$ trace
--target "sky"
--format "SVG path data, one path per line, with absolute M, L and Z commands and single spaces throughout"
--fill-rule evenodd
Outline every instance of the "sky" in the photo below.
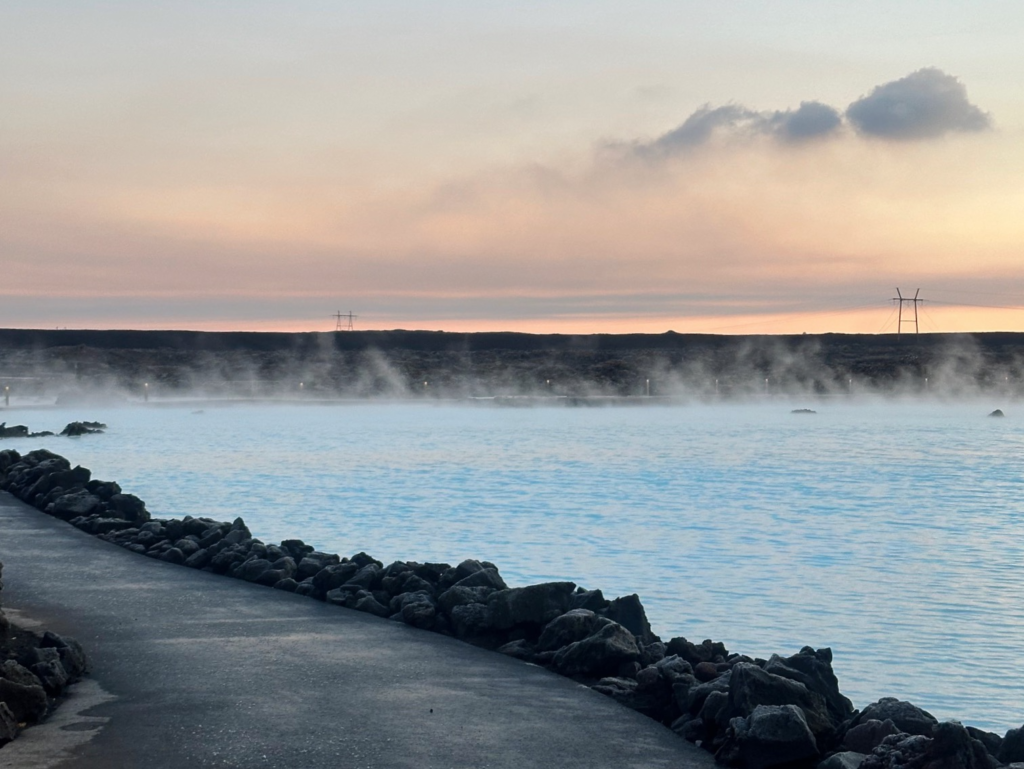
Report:
M 407 0 L 163 2 L 7 0 L 0 4 L 0 327 L 332 330 L 334 312 L 354 313 L 356 329 L 514 330 L 536 332 L 877 333 L 897 330 L 894 296 L 921 291 L 920 331 L 1024 330 L 1024 3 L 984 0 L 698 2 L 660 0 L 491 3 Z

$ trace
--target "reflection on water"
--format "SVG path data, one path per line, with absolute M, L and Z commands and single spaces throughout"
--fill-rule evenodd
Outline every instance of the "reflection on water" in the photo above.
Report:
M 467 556 L 493 560 L 511 585 L 565 578 L 612 595 L 639 592 L 661 636 L 710 637 L 746 654 L 794 653 L 801 645 L 832 646 L 843 691 L 860 707 L 884 694 L 908 698 L 941 716 L 1000 731 L 1023 723 L 1024 583 L 1019 571 L 1024 552 L 1020 430 L 1010 407 L 1006 420 L 985 418 L 995 404 L 815 404 L 816 415 L 791 415 L 789 404 L 624 409 L 496 409 L 417 405 L 294 406 L 115 410 L 12 412 L 4 416 L 41 430 L 79 418 L 109 423 L 108 435 L 9 443 L 20 450 L 45 445 L 144 498 L 155 515 L 241 516 L 266 541 L 299 536 L 323 549 L 349 554 L 363 549 L 386 562 L 394 559 L 459 561 Z

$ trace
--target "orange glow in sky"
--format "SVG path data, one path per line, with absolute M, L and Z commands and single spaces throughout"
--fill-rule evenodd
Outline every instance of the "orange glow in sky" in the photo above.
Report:
M 122 8 L 14 1 L 5 10 L 0 36 L 0 327 L 46 327 L 331 330 L 336 309 L 358 313 L 357 327 L 549 332 L 874 333 L 895 331 L 891 300 L 896 286 L 925 297 L 921 331 L 1024 330 L 1024 109 L 1013 73 L 1024 69 L 1024 50 L 1010 31 L 1024 27 L 1024 5 L 907 1 L 884 18 L 848 4 L 825 5 L 809 17 L 798 3 L 640 3 L 448 4 L 431 10 L 397 2 L 201 4 Z

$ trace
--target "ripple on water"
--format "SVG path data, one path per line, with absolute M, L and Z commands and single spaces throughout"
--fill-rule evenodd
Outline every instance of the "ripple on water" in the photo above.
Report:
M 793 418 L 787 404 L 629 409 L 493 409 L 421 406 L 235 407 L 190 414 L 191 409 L 129 409 L 88 414 L 44 412 L 18 415 L 31 424 L 95 417 L 112 425 L 105 437 L 39 441 L 144 498 L 155 514 L 242 517 L 265 541 L 300 536 L 321 548 L 346 553 L 364 550 L 383 560 L 493 560 L 512 584 L 563 578 L 613 594 L 640 593 L 658 633 L 724 640 L 730 649 L 754 655 L 795 652 L 801 645 L 832 646 L 843 690 L 859 707 L 884 694 L 909 698 L 937 715 L 1000 731 L 1024 722 L 1019 693 L 1024 687 L 1024 582 L 1017 574 L 1024 553 L 1021 456 L 1024 434 L 1012 420 L 986 420 L 987 409 L 976 404 L 821 404 L 813 420 Z

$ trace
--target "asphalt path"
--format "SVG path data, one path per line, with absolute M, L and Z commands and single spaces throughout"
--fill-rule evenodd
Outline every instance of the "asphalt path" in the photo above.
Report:
M 438 635 L 283 592 L 146 558 L 93 538 L 0 492 L 0 560 L 4 565 L 3 606 L 13 619 L 75 637 L 85 646 L 93 672 L 46 725 L 32 729 L 0 751 L 0 766 L 162 769 L 184 767 L 318 767 L 523 769 L 527 767 L 683 769 L 714 766 L 711 757 L 657 724 L 576 683 L 542 669 Z

